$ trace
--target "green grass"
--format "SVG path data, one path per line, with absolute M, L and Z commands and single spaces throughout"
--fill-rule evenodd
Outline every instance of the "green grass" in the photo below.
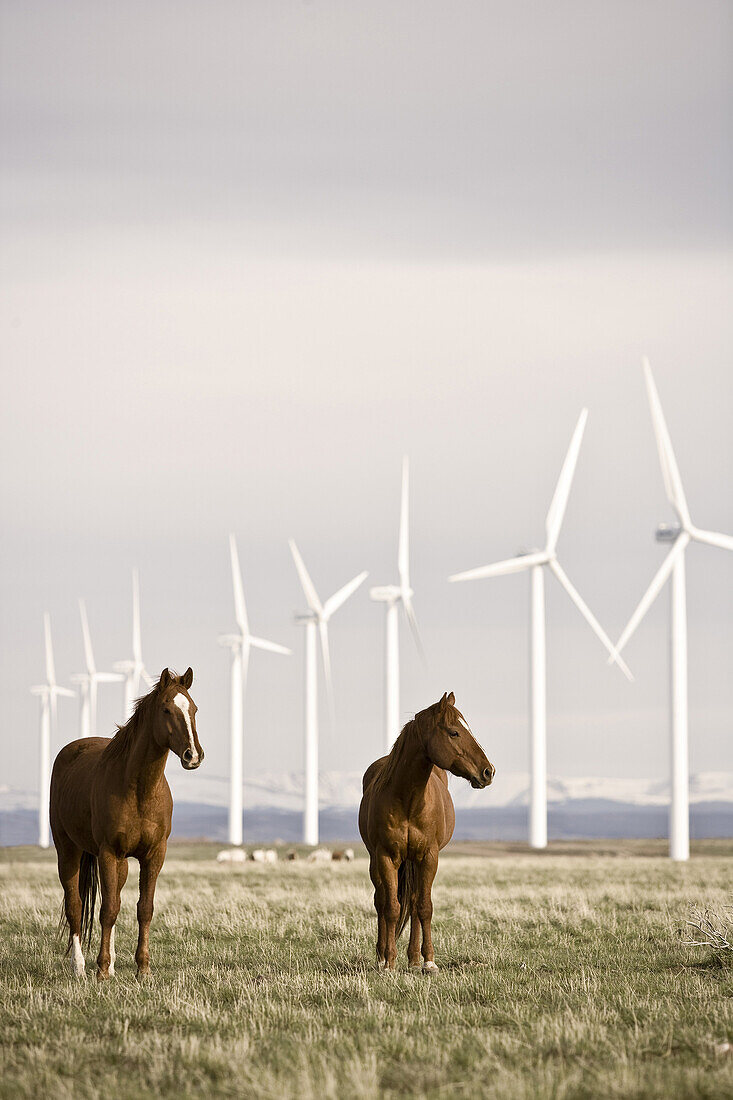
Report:
M 530 855 L 518 846 L 458 845 L 442 857 L 435 892 L 434 936 L 440 973 L 432 978 L 407 972 L 402 940 L 398 973 L 385 975 L 374 966 L 375 920 L 364 854 L 351 864 L 216 865 L 211 845 L 172 846 L 158 889 L 150 943 L 154 976 L 142 985 L 134 978 L 136 876 L 127 881 L 117 933 L 117 977 L 98 986 L 90 957 L 86 983 L 71 982 L 55 933 L 61 895 L 52 857 L 21 849 L 0 851 L 0 1097 L 44 1097 L 235 1096 L 319 1098 L 484 1096 L 521 1098 L 733 1096 L 733 1057 L 716 1049 L 733 1038 L 733 969 L 712 965 L 704 949 L 686 949 L 676 934 L 693 902 L 718 908 L 731 900 L 731 844 L 707 842 L 687 866 L 669 864 L 656 844 L 557 845 L 557 853 Z

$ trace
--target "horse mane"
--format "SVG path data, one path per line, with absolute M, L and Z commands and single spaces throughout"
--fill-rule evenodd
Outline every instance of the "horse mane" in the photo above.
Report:
M 414 748 L 416 739 L 419 732 L 418 723 L 418 715 L 406 723 L 396 740 L 380 771 L 374 778 L 373 785 L 375 791 L 381 790 L 388 786 L 395 772 L 406 756 L 408 756 Z
M 106 760 L 114 760 L 127 755 L 131 749 L 138 733 L 149 725 L 152 719 L 153 710 L 159 699 L 159 683 L 157 683 L 149 693 L 137 699 L 134 705 L 133 713 L 127 723 L 117 726 L 117 732 L 102 752 Z

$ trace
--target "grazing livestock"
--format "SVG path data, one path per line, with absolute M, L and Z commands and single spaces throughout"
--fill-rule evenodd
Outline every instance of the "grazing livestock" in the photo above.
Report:
M 432 904 L 431 893 L 440 851 L 451 838 L 455 823 L 454 807 L 448 788 L 446 771 L 469 781 L 474 788 L 484 788 L 492 782 L 496 770 L 468 729 L 451 693 L 419 713 L 403 728 L 389 755 L 374 762 L 365 772 L 359 818 L 359 830 L 370 855 L 370 875 L 375 889 L 374 902 L 378 920 L 377 959 L 383 969 L 394 969 L 397 952 L 396 943 L 409 917 L 411 925 L 407 960 L 411 968 L 420 969 L 420 928 L 422 932 L 423 973 L 437 972 L 431 934 Z
M 97 962 L 97 978 L 102 981 L 114 975 L 114 927 L 120 908 L 120 894 L 128 875 L 128 856 L 137 857 L 140 867 L 140 891 L 137 911 L 139 934 L 135 956 L 138 978 L 149 974 L 149 934 L 156 881 L 164 861 L 172 818 L 172 797 L 164 772 L 169 750 L 177 754 L 185 770 L 197 769 L 205 757 L 196 732 L 196 706 L 189 693 L 194 677 L 190 667 L 180 679 L 165 668 L 152 692 L 138 700 L 131 719 L 110 739 L 95 737 L 79 739 L 65 746 L 56 757 L 51 780 L 50 823 L 57 852 L 59 877 L 64 890 L 63 918 L 69 929 L 67 955 L 70 951 L 72 975 L 80 979 L 85 973 L 83 943 L 91 944 L 97 888 L 101 887 L 101 944 Z

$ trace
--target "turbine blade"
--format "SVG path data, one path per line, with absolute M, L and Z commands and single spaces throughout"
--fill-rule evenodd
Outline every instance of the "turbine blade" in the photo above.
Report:
M 86 669 L 91 676 L 95 671 L 95 667 L 85 602 L 82 598 L 79 598 L 79 605 L 83 635 Z
M 611 656 L 612 660 L 616 663 L 627 678 L 632 682 L 634 677 L 626 664 L 615 650 L 612 642 L 571 582 L 557 560 L 552 560 L 549 564 L 550 568 L 558 580 L 589 625 Z
M 65 697 L 75 697 L 76 693 L 74 690 L 59 686 L 55 684 L 53 691 L 58 695 Z
M 149 674 L 143 666 L 140 671 L 140 674 L 149 689 L 153 687 L 156 681 Z
M 716 547 L 729 550 L 733 550 L 733 537 L 728 535 L 696 529 L 692 533 L 692 538 L 697 541 Z
M 330 654 L 328 635 L 328 624 L 324 618 L 319 621 L 319 630 L 324 670 L 325 683 L 332 729 L 335 729 L 335 705 Z
M 137 569 L 133 569 L 132 575 L 133 595 L 133 657 L 136 664 L 141 664 L 141 635 L 140 612 L 139 578 Z
M 506 575 L 524 571 L 535 565 L 545 564 L 549 557 L 544 551 L 536 553 L 524 555 L 464 572 L 452 575 L 447 579 L 451 582 L 461 581 Z
M 552 553 L 556 546 L 564 517 L 575 472 L 588 414 L 588 409 L 584 408 L 581 412 L 566 455 L 551 504 L 546 518 L 547 550 Z
M 291 655 L 292 651 L 288 647 L 253 636 L 249 635 L 248 638 L 249 645 L 255 648 L 285 655 Z
M 661 404 L 648 360 L 645 356 L 643 366 L 648 397 L 667 498 L 674 508 L 683 527 L 690 526 L 690 516 L 676 460 Z
M 368 572 L 364 571 L 355 577 L 340 589 L 326 601 L 323 607 L 323 616 L 327 621 L 335 611 L 346 602 L 346 601 L 358 588 L 368 576 Z
M 48 685 L 55 685 L 56 680 L 54 659 L 52 643 L 50 617 L 49 613 L 44 613 L 44 632 L 46 673 L 47 681 Z
M 626 626 L 614 648 L 612 657 L 623 649 L 656 598 L 670 575 L 678 559 L 683 553 L 689 542 L 689 536 L 684 531 L 678 538 L 661 565 Z
M 308 605 L 312 611 L 316 612 L 320 617 L 323 613 L 323 608 L 313 583 L 308 573 L 295 541 L 291 538 L 289 544 L 291 552 Z
M 247 634 L 249 630 L 242 580 L 236 541 L 234 534 L 230 533 L 229 537 L 231 566 L 235 607 L 235 619 L 243 635 Z
M 404 455 L 402 469 L 401 503 L 398 554 L 398 570 L 401 587 L 410 588 L 409 573 L 409 458 Z
M 406 617 L 419 655 L 424 668 L 427 672 L 428 668 L 428 664 L 417 621 L 411 599 L 411 597 L 403 595 L 402 601 Z
M 94 677 L 97 683 L 111 683 L 123 681 L 125 678 L 123 674 L 115 673 L 95 672 Z

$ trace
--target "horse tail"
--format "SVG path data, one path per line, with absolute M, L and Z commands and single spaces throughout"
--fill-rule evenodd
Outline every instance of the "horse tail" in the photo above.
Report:
M 99 883 L 99 877 L 97 857 L 87 852 L 82 852 L 79 876 L 79 891 L 81 899 L 81 943 L 91 947 L 95 909 Z
M 415 862 L 411 860 L 404 860 L 398 869 L 398 899 L 400 906 L 400 911 L 396 929 L 396 940 L 400 937 L 406 925 L 412 910 L 417 888 L 417 871 Z

